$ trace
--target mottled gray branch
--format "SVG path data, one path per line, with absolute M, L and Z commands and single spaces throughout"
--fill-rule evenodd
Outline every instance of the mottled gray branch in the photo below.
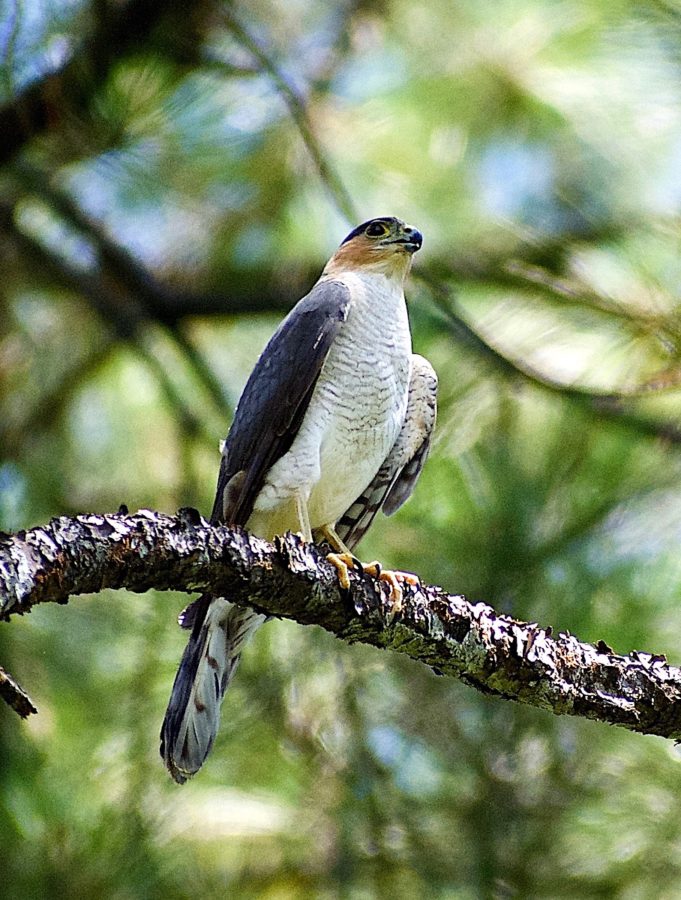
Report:
M 44 602 L 66 603 L 72 595 L 122 587 L 138 593 L 150 589 L 215 592 L 272 615 L 321 626 L 348 642 L 359 642 L 404 653 L 445 675 L 454 676 L 483 692 L 550 710 L 555 713 L 580 716 L 674 739 L 681 738 L 681 669 L 668 665 L 663 657 L 634 652 L 627 656 L 615 654 L 602 642 L 597 646 L 580 642 L 574 637 L 500 615 L 483 603 L 472 604 L 435 586 L 406 587 L 402 611 L 393 617 L 385 583 L 353 571 L 349 592 L 339 588 L 336 571 L 319 548 L 289 534 L 271 544 L 238 529 L 210 526 L 193 510 L 181 510 L 176 517 L 143 510 L 135 514 L 86 515 L 53 519 L 49 524 L 12 535 L 0 535 L 0 618 L 8 619 Z

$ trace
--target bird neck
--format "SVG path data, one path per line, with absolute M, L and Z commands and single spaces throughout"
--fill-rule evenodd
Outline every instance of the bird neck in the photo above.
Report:
M 337 281 L 346 285 L 356 300 L 359 295 L 375 294 L 387 298 L 392 298 L 389 302 L 404 302 L 404 283 L 406 274 L 398 270 L 386 270 L 380 267 L 365 266 L 355 269 L 327 264 L 319 280 L 321 284 L 328 281 Z
M 342 280 L 342 276 L 348 273 L 362 277 L 379 277 L 397 283 L 402 286 L 411 269 L 412 255 L 408 253 L 393 252 L 386 254 L 377 254 L 373 257 L 368 258 L 365 252 L 359 260 L 356 254 L 351 253 L 342 246 L 327 263 L 322 274 L 322 280 Z
M 407 311 L 402 277 L 390 277 L 383 273 L 364 269 L 358 270 L 349 270 L 323 274 L 319 282 L 336 281 L 345 285 L 350 292 L 352 307 L 356 312 L 352 314 L 361 318 L 376 316 L 386 329 L 408 327 Z

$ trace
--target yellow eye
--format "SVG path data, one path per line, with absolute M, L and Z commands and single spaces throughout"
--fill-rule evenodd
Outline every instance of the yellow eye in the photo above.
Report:
M 382 237 L 389 234 L 389 228 L 385 223 L 378 221 L 374 221 L 368 225 L 365 231 L 365 235 L 372 237 Z

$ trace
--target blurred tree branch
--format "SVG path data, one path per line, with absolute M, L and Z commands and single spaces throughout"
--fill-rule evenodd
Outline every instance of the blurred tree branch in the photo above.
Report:
M 17 683 L 10 674 L 0 667 L 0 697 L 3 700 L 23 718 L 25 718 L 32 714 L 36 714 L 38 711 L 28 696 L 24 691 Z
M 125 56 L 160 41 L 167 55 L 184 65 L 196 60 L 204 18 L 210 11 L 210 5 L 201 0 L 128 0 L 122 3 L 100 2 L 93 4 L 92 25 L 88 34 L 61 66 L 33 82 L 0 109 L 0 134 L 4 135 L 0 147 L 0 165 L 10 162 L 36 136 L 55 131 L 80 119 L 87 118 L 94 97 L 114 66 Z
M 98 223 L 84 213 L 70 195 L 51 186 L 47 174 L 26 165 L 18 165 L 15 169 L 23 185 L 43 201 L 72 228 L 80 233 L 97 250 L 97 264 L 84 278 L 82 291 L 93 307 L 123 339 L 139 337 L 141 326 L 152 320 L 165 327 L 219 409 L 223 410 L 227 402 L 222 388 L 211 369 L 190 341 L 176 316 L 166 316 L 165 311 L 174 292 L 159 281 L 122 246 L 113 240 Z M 45 266 L 78 290 L 79 275 L 77 270 L 37 241 L 24 234 L 10 209 L 0 209 L 0 229 L 4 228 L 28 250 L 32 246 L 34 252 Z M 189 305 L 192 299 L 185 296 L 185 300 Z
M 0 619 L 27 612 L 36 604 L 46 602 L 66 603 L 71 595 L 124 587 L 137 593 L 151 589 L 214 592 L 272 615 L 321 626 L 348 642 L 359 642 L 404 653 L 444 674 L 456 677 L 480 691 L 568 715 L 582 716 L 632 730 L 677 739 L 681 738 L 681 669 L 668 665 L 663 657 L 634 652 L 622 657 L 601 642 L 596 646 L 580 642 L 569 634 L 552 635 L 551 630 L 500 615 L 483 603 L 474 604 L 431 585 L 405 589 L 403 608 L 394 618 L 384 584 L 363 573 L 352 572 L 350 591 L 341 591 L 335 571 L 319 548 L 290 533 L 271 544 L 238 529 L 209 526 L 194 509 L 186 509 L 171 517 L 144 509 L 135 514 L 87 515 L 54 519 L 48 525 L 0 537 Z M 13 706 L 23 694 L 17 686 Z
M 681 430 L 671 422 L 661 421 L 641 415 L 625 404 L 660 390 L 667 390 L 675 386 L 673 378 L 661 373 L 658 384 L 654 378 L 643 384 L 623 390 L 600 392 L 577 385 L 570 385 L 557 381 L 523 360 L 514 358 L 504 353 L 475 329 L 456 309 L 447 287 L 427 273 L 418 273 L 417 278 L 427 285 L 436 307 L 444 318 L 451 334 L 488 362 L 505 377 L 519 377 L 551 393 L 561 396 L 587 410 L 598 417 L 611 420 L 647 436 L 660 438 L 673 444 L 681 444 Z
M 353 200 L 343 181 L 334 170 L 319 142 L 312 125 L 306 100 L 262 45 L 226 6 L 222 14 L 225 22 L 235 37 L 250 53 L 262 69 L 270 77 L 288 109 L 291 117 L 316 168 L 321 181 L 327 190 L 331 198 L 348 222 L 353 222 L 358 218 Z
M 162 390 L 176 414 L 179 423 L 191 436 L 205 432 L 204 420 L 194 413 L 175 386 L 166 369 L 147 344 L 142 326 L 148 323 L 149 319 L 133 293 L 128 293 L 125 286 L 111 277 L 107 278 L 79 268 L 49 250 L 34 238 L 25 234 L 15 223 L 12 208 L 0 203 L 0 233 L 4 232 L 23 255 L 35 261 L 39 268 L 65 287 L 84 297 L 120 340 L 128 342 L 157 378 Z

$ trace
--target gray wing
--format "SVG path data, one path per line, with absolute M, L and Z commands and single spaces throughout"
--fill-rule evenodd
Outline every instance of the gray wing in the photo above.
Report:
M 437 376 L 429 361 L 415 353 L 412 357 L 412 370 L 406 415 L 398 437 L 385 461 L 368 487 L 346 512 L 336 524 L 336 532 L 343 542 L 351 549 L 362 539 L 380 508 L 387 515 L 393 515 L 411 495 L 428 455 L 436 418 Z
M 211 522 L 245 525 L 268 471 L 274 463 L 290 449 L 308 405 L 317 380 L 332 343 L 348 314 L 350 302 L 350 291 L 342 282 L 329 281 L 316 284 L 310 293 L 297 303 L 273 335 L 252 371 L 239 401 L 233 422 L 224 446 Z

